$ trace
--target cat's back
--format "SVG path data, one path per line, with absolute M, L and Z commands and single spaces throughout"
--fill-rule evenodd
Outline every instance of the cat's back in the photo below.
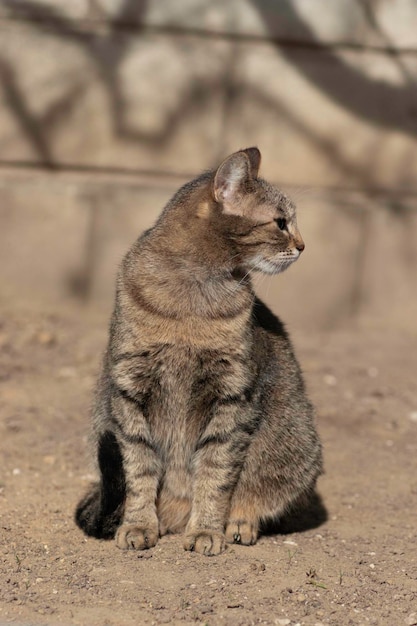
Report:
M 289 336 L 282 321 L 259 298 L 255 298 L 252 314 L 253 342 L 254 350 L 253 355 L 265 384 L 279 387 L 286 396 L 298 397 L 303 403 L 308 402 L 306 397 L 303 376 Z
M 267 359 L 276 355 L 286 360 L 294 356 L 291 342 L 288 334 L 280 318 L 273 313 L 266 304 L 257 297 L 255 297 L 252 309 L 252 327 L 254 346 L 257 347 L 258 358 L 263 360 L 262 355 Z

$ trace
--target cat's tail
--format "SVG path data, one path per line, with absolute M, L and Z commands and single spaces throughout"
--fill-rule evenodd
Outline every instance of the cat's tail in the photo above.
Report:
M 87 535 L 102 539 L 113 539 L 117 529 L 120 525 L 123 517 L 126 492 L 125 477 L 120 449 L 114 434 L 108 431 L 100 437 L 98 448 L 98 457 L 101 479 L 99 483 L 93 484 L 78 504 L 75 513 L 75 522 Z

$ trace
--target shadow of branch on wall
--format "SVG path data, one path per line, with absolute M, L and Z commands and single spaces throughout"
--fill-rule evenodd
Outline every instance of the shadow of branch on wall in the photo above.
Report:
M 358 117 L 363 119 L 374 125 L 402 131 L 417 136 L 417 83 L 411 79 L 407 71 L 405 84 L 393 85 L 382 79 L 371 78 L 347 63 L 328 47 L 318 48 L 316 52 L 321 57 L 306 63 L 306 53 L 294 47 L 276 42 L 281 54 L 289 60 L 305 78 L 332 100 Z M 320 44 L 311 28 L 298 14 L 292 0 L 280 0 L 279 10 L 285 20 L 293 26 L 304 41 L 311 41 Z M 264 0 L 249 0 L 262 19 L 266 33 L 270 33 L 271 13 L 275 5 Z M 367 4 L 367 15 L 374 26 L 377 22 Z M 325 64 L 333 68 L 331 73 L 322 71 Z M 404 64 L 402 72 L 404 78 Z
M 226 90 L 228 83 L 234 79 L 222 71 L 217 78 L 204 76 L 196 78 L 190 75 L 189 85 L 177 102 L 175 108 L 167 112 L 162 128 L 151 130 L 134 128 L 128 119 L 125 94 L 120 75 L 120 67 L 129 51 L 131 39 L 120 31 L 120 25 L 130 20 L 136 24 L 143 24 L 148 7 L 148 0 L 124 0 L 116 14 L 106 20 L 106 29 L 93 32 L 80 28 L 76 21 L 69 19 L 58 9 L 46 4 L 24 0 L 3 0 L 13 17 L 30 23 L 34 29 L 72 43 L 84 52 L 93 63 L 107 94 L 112 120 L 114 134 L 127 142 L 138 142 L 151 145 L 162 149 L 178 127 L 193 110 L 197 110 L 203 102 L 211 97 L 214 90 Z M 275 42 L 280 54 L 288 59 L 301 74 L 329 98 L 358 117 L 372 124 L 417 135 L 417 87 L 403 63 L 401 67 L 404 80 L 402 85 L 393 85 L 382 79 L 371 78 L 349 64 L 328 47 L 319 47 L 313 55 L 304 49 Z M 44 164 L 52 166 L 54 161 L 48 138 L 51 128 L 47 121 L 53 111 L 46 111 L 42 123 L 32 115 L 10 67 L 3 61 L 0 79 L 5 89 L 7 102 L 14 115 L 18 120 L 22 130 Z M 282 0 L 278 5 L 262 0 L 249 0 L 263 21 L 266 35 L 274 35 L 270 31 L 271 18 L 284 20 L 299 33 L 301 39 L 320 44 L 309 25 L 299 16 L 292 0 Z M 369 5 L 359 0 L 372 28 L 377 29 L 378 25 Z M 75 100 L 83 87 L 79 86 L 67 95 L 68 105 Z M 97 2 L 92 1 L 91 5 L 99 19 L 102 10 Z M 62 102 L 61 109 L 66 110 Z M 390 41 L 385 37 L 388 46 Z
M 31 110 L 24 93 L 20 85 L 14 69 L 11 63 L 0 58 L 0 84 L 3 90 L 4 103 L 13 111 L 14 117 L 22 133 L 33 150 L 38 156 L 45 167 L 53 169 L 57 166 L 48 137 L 67 115 L 76 104 L 86 88 L 86 83 L 80 80 L 70 86 L 65 96 L 58 99 L 42 113 L 36 113 Z
M 163 118 L 157 128 L 148 129 L 145 124 L 137 128 L 129 120 L 129 104 L 126 99 L 125 86 L 120 75 L 121 65 L 129 53 L 132 39 L 118 29 L 128 18 L 138 22 L 143 21 L 147 6 L 147 1 L 125 0 L 116 16 L 105 23 L 109 26 L 104 31 L 92 32 L 88 30 L 83 31 L 75 21 L 67 18 L 57 9 L 43 4 L 21 0 L 17 3 L 12 0 L 4 0 L 16 19 L 24 20 L 36 31 L 73 45 L 79 50 L 81 49 L 96 69 L 96 75 L 104 87 L 110 112 L 110 121 L 114 135 L 127 143 L 146 145 L 162 151 L 182 123 L 196 112 L 215 95 L 224 89 L 225 81 L 224 73 L 195 80 L 192 76 L 177 98 L 176 106 L 165 109 Z M 78 91 L 80 95 L 86 85 L 81 76 L 77 88 L 69 88 L 61 103 L 56 106 L 46 107 L 42 120 L 31 112 L 10 62 L 3 59 L 1 63 L 3 71 L 0 75 L 0 81 L 6 94 L 6 102 L 27 140 L 43 165 L 49 167 L 56 165 L 51 148 L 51 134 L 53 130 L 52 118 L 55 108 L 62 108 L 65 101 L 69 111 Z M 140 101 L 136 104 L 140 110 Z M 178 49 L 182 48 L 179 41 Z
M 54 161 L 53 156 L 43 129 L 41 128 L 35 115 L 30 111 L 24 95 L 19 85 L 13 68 L 10 63 L 4 60 L 0 59 L 0 82 L 3 88 L 4 100 L 5 103 L 13 113 L 22 133 L 32 147 L 43 163 L 50 168 L 54 166 Z
M 226 136 L 228 120 L 239 115 L 239 101 L 252 100 L 256 109 L 269 112 L 290 126 L 328 160 L 330 166 L 339 170 L 341 177 L 353 181 L 359 187 L 370 189 L 376 184 L 375 170 L 378 166 L 374 158 L 379 146 L 373 146 L 374 153 L 369 155 L 367 167 L 348 158 L 337 137 L 328 138 L 303 120 L 280 99 L 269 97 L 265 90 L 240 83 L 235 72 L 240 45 L 236 42 L 228 61 L 216 74 L 192 75 L 193 58 L 189 56 L 189 64 L 183 68 L 188 74 L 188 80 L 172 107 L 166 110 L 158 128 L 135 127 L 129 118 L 129 108 L 121 75 L 121 67 L 131 49 L 132 37 L 120 27 L 132 21 L 137 26 L 136 37 L 141 38 L 149 0 L 123 0 L 117 13 L 109 18 L 95 0 L 89 1 L 97 20 L 107 27 L 93 29 L 68 18 L 58 8 L 31 0 L 2 0 L 14 18 L 25 22 L 37 32 L 67 42 L 83 52 L 93 66 L 106 94 L 114 136 L 129 144 L 150 146 L 162 152 L 179 127 L 216 94 L 224 93 L 224 113 L 222 137 Z M 274 20 L 285 20 L 291 31 L 299 33 L 300 40 L 312 42 L 310 48 L 274 41 L 277 51 L 289 61 L 301 75 L 331 100 L 358 118 L 382 129 L 417 135 L 417 90 L 416 83 L 402 58 L 393 54 L 393 44 L 379 26 L 371 5 L 364 0 L 358 0 L 369 25 L 384 43 L 402 79 L 402 84 L 392 84 L 383 78 L 372 78 L 350 64 L 330 46 L 322 46 L 310 26 L 300 16 L 291 0 L 281 0 L 279 4 L 263 0 L 248 0 L 263 21 L 266 36 L 273 40 L 272 24 Z M 4 101 L 40 164 L 49 168 L 60 166 L 52 147 L 54 134 L 82 97 L 88 87 L 89 76 L 72 77 L 62 95 L 40 113 L 33 111 L 11 60 L 0 59 L 0 81 L 4 94 Z M 362 297 L 362 277 L 365 255 L 358 252 L 352 285 L 347 290 L 347 307 L 355 312 Z M 398 200 L 389 204 L 390 210 L 406 224 L 410 222 L 406 204 Z M 370 232 L 364 216 L 360 248 L 363 252 L 370 244 Z M 411 256 L 407 226 L 404 231 L 404 254 Z M 140 119 L 141 111 L 138 103 L 139 110 L 136 119 Z M 161 99 L 165 93 L 161 83 Z M 222 142 L 221 136 L 212 140 Z M 175 45 L 181 46 L 181 37 Z M 355 220 L 359 215 L 353 210 Z M 316 45 L 313 55 L 310 50 Z M 347 207 L 352 216 L 352 207 Z

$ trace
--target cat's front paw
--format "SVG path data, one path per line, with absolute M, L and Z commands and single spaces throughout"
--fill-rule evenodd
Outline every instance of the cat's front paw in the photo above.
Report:
M 226 543 L 224 534 L 216 531 L 208 530 L 195 530 L 197 531 L 187 533 L 185 536 L 184 545 L 184 550 L 194 551 L 207 556 L 214 556 L 223 552 L 226 547 Z
M 228 543 L 233 543 L 245 545 L 252 545 L 256 543 L 258 535 L 258 524 L 237 520 L 239 521 L 229 521 L 226 528 L 226 539 Z
M 146 528 L 130 524 L 124 524 L 118 528 L 115 539 L 117 547 L 124 550 L 129 549 L 142 550 L 150 548 L 156 545 L 159 535 L 158 530 L 151 528 Z

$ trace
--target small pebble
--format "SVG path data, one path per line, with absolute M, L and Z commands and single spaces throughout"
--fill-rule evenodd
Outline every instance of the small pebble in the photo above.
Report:
M 291 620 L 286 618 L 282 619 L 276 619 L 274 623 L 280 626 L 287 626 L 290 624 Z
M 12 474 L 16 476 L 16 475 L 20 475 L 21 474 L 21 470 L 18 468 L 14 468 L 12 472 Z
M 417 625 L 417 613 L 411 613 L 408 617 L 404 619 L 404 623 L 408 626 L 413 626 Z
M 410 420 L 417 423 L 417 411 L 411 411 L 409 415 Z
M 330 374 L 328 374 L 324 376 L 323 379 L 325 383 L 326 384 L 330 386 L 334 386 L 337 384 L 337 380 L 335 376 Z
M 39 344 L 46 346 L 51 346 L 55 344 L 56 342 L 56 336 L 53 334 L 47 331 L 42 331 L 37 334 L 36 339 L 37 340 Z
M 301 603 L 304 602 L 305 602 L 306 598 L 307 597 L 303 594 L 298 594 L 297 597 L 297 601 Z

